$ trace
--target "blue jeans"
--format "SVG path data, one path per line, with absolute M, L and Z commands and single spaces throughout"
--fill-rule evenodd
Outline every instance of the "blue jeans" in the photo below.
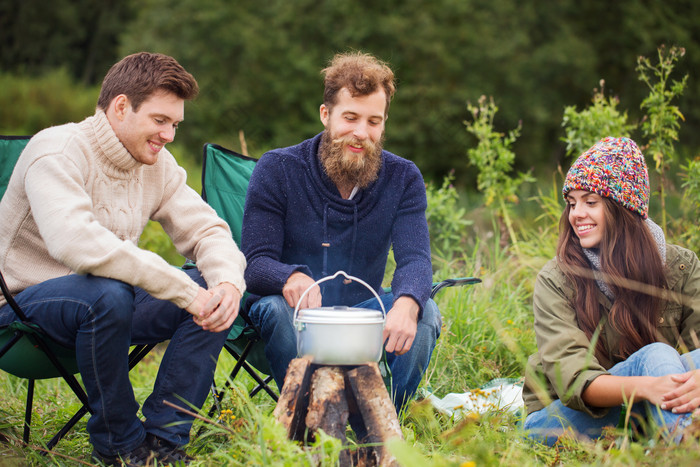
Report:
M 272 295 L 261 298 L 253 304 L 249 312 L 250 319 L 260 331 L 265 344 L 265 353 L 271 367 L 272 375 L 278 386 L 282 388 L 288 365 L 297 355 L 296 335 L 293 324 L 294 310 L 281 295 Z M 441 329 L 441 317 L 437 306 L 433 300 L 428 300 L 423 310 L 423 315 L 418 324 L 416 337 L 409 351 L 401 356 L 387 352 L 387 361 L 392 373 L 392 391 L 394 395 L 394 403 L 398 412 L 405 403 L 413 397 L 426 370 Z M 356 305 L 357 307 L 381 310 L 378 300 L 374 298 Z M 393 294 L 385 294 L 380 296 L 388 313 L 393 303 Z
M 595 418 L 586 413 L 566 407 L 560 400 L 555 400 L 546 407 L 527 416 L 524 426 L 530 438 L 551 446 L 555 444 L 558 438 L 566 429 L 571 428 L 585 437 L 596 438 L 601 436 L 603 427 L 617 427 L 621 414 L 621 406 L 613 407 L 602 418 Z M 615 365 L 609 370 L 610 374 L 618 376 L 662 376 L 670 374 L 677 374 L 700 368 L 700 349 L 681 355 L 671 346 L 661 343 L 652 343 L 642 348 L 623 361 Z M 655 425 L 663 430 L 664 434 L 673 436 L 676 441 L 680 441 L 680 430 L 690 423 L 691 413 L 675 414 L 644 401 L 632 405 L 632 414 L 647 420 L 649 413 Z
M 164 400 L 189 409 L 180 397 L 198 408 L 204 403 L 212 381 L 218 356 L 229 332 L 211 333 L 196 325 L 188 312 L 167 301 L 155 299 L 143 290 L 120 281 L 89 275 L 72 274 L 34 285 L 17 294 L 15 299 L 31 321 L 38 324 L 50 337 L 65 347 L 75 349 L 78 367 L 85 387 L 92 415 L 87 424 L 90 440 L 96 450 L 105 455 L 125 454 L 137 447 L 149 432 L 177 445 L 188 443 L 192 418 L 164 404 Z M 128 354 L 130 345 L 158 343 L 169 339 L 170 343 L 165 351 L 152 392 L 142 406 L 144 423 L 137 416 L 138 407 L 128 375 Z M 5 305 L 0 310 L 0 326 L 14 321 L 16 316 L 9 306 Z M 192 269 L 186 273 L 201 286 L 207 287 L 198 270 Z

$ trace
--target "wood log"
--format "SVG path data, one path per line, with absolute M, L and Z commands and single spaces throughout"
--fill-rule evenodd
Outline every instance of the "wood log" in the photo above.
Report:
M 296 358 L 290 362 L 285 378 L 278 402 L 273 412 L 273 416 L 285 427 L 289 439 L 299 441 L 305 441 L 306 432 L 305 419 L 308 403 L 309 382 L 312 374 L 312 366 L 310 358 Z
M 306 417 L 306 426 L 311 430 L 323 429 L 328 434 L 346 442 L 345 432 L 348 418 L 348 406 L 345 394 L 344 378 L 343 371 L 340 367 L 332 366 L 325 366 L 317 369 L 312 375 L 308 409 Z
M 397 462 L 385 446 L 386 441 L 393 438 L 403 439 L 403 437 L 395 408 L 386 389 L 377 364 L 375 362 L 359 366 L 347 372 L 347 379 L 367 431 L 367 442 L 372 443 L 382 443 L 375 451 L 377 456 L 377 464 L 385 466 L 398 466 Z
M 348 440 L 345 435 L 348 419 L 348 406 L 345 393 L 344 372 L 342 368 L 335 366 L 323 366 L 316 369 L 311 378 L 308 410 L 306 417 L 306 425 L 309 431 L 315 434 L 320 428 L 328 435 L 340 440 L 344 446 Z M 352 465 L 351 457 L 347 450 L 340 451 L 339 466 L 348 466 Z

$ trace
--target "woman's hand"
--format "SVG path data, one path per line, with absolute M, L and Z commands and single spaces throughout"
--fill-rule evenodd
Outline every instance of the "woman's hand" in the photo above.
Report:
M 692 370 L 685 373 L 669 375 L 668 376 L 676 387 L 666 392 L 662 395 L 661 400 L 658 404 L 662 409 L 671 411 L 674 413 L 686 413 L 694 411 L 700 407 L 700 370 Z
M 636 402 L 644 400 L 656 405 L 660 405 L 667 401 L 664 396 L 677 390 L 682 385 L 674 380 L 671 375 L 657 377 L 649 376 L 625 376 L 601 375 L 594 379 L 582 394 L 583 400 L 588 404 L 595 407 L 614 407 L 623 403 Z

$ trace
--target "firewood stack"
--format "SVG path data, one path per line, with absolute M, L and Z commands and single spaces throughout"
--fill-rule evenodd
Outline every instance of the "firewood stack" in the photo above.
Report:
M 397 462 L 385 447 L 385 442 L 392 438 L 403 439 L 396 412 L 376 363 L 369 363 L 357 366 L 327 366 L 315 365 L 307 358 L 297 358 L 290 363 L 278 403 L 273 413 L 276 419 L 286 427 L 289 439 L 305 443 L 313 440 L 316 432 L 320 429 L 329 435 L 341 440 L 345 446 L 347 442 L 345 434 L 348 421 L 357 435 L 358 443 L 372 445 L 352 451 L 343 449 L 340 458 L 340 465 L 367 465 L 398 466 Z

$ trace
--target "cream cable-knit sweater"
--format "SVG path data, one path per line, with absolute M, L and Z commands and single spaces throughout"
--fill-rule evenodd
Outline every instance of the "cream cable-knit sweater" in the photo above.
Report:
M 156 254 L 137 247 L 138 240 L 149 218 L 160 222 L 182 255 L 194 259 L 208 284 L 214 286 L 222 282 L 230 282 L 242 293 L 246 290 L 243 278 L 245 259 L 232 239 L 229 227 L 199 195 L 185 184 L 186 174 L 166 149 L 161 150 L 156 164 L 149 166 L 136 161 L 117 138 L 103 111 L 97 110 L 95 114 L 81 122 L 49 128 L 38 133 L 31 139 L 18 161 L 0 205 L 0 266 L 12 294 L 49 279 L 73 273 L 90 274 L 117 279 L 142 288 L 156 298 L 168 300 L 183 308 L 192 303 L 199 287 L 183 271 L 170 265 Z M 6 302 L 0 296 L 0 307 Z

